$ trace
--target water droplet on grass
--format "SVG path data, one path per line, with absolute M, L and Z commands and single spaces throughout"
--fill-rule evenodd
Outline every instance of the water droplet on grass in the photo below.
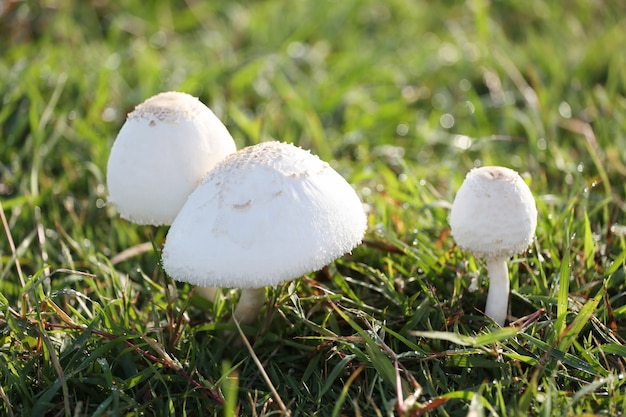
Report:
M 567 102 L 563 101 L 559 104 L 558 110 L 560 115 L 565 118 L 568 119 L 572 117 L 572 111 L 571 107 Z
M 455 119 L 454 116 L 448 113 L 444 113 L 440 118 L 440 125 L 444 128 L 448 129 L 453 127 L 455 123 Z
M 546 150 L 547 147 L 547 143 L 545 138 L 539 138 L 536 145 L 538 149 L 542 151 Z
M 453 139 L 453 145 L 458 148 L 462 150 L 466 150 L 470 148 L 472 144 L 472 140 L 470 137 L 463 135 L 455 135 Z
M 409 130 L 409 126 L 405 123 L 401 123 L 397 125 L 396 129 L 396 133 L 400 136 L 405 136 L 408 134 Z
M 626 236 L 626 225 L 614 224 L 612 226 L 611 224 L 610 230 L 614 235 L 619 236 Z

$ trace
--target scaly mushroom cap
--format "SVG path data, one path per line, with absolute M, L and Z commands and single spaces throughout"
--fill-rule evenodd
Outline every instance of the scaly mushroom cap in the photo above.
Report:
M 181 92 L 165 92 L 152 97 L 136 107 L 128 116 L 113 145 L 107 167 L 107 182 L 110 202 L 115 205 L 122 217 L 135 223 L 157 225 L 170 224 L 188 197 L 208 171 L 225 156 L 236 151 L 235 143 L 226 128 L 213 112 L 196 98 Z
M 307 151 L 289 144 L 274 142 L 267 142 L 243 149 L 227 157 L 214 168 L 191 195 L 170 228 L 163 251 L 162 263 L 166 272 L 175 279 L 205 286 L 256 288 L 275 285 L 321 268 L 335 259 L 350 251 L 360 243 L 366 229 L 366 218 L 362 204 L 352 187 L 329 165 Z
M 454 239 L 461 248 L 471 251 L 476 257 L 509 257 L 524 251 L 533 240 L 537 221 L 537 211 L 534 198 L 530 190 L 518 173 L 508 168 L 493 166 L 487 166 L 473 169 L 468 173 L 454 200 L 450 216 L 450 223 Z

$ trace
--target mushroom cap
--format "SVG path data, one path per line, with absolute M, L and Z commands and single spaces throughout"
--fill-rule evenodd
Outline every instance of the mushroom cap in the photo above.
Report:
M 175 279 L 203 286 L 250 288 L 273 286 L 319 269 L 356 247 L 361 241 L 366 229 L 366 218 L 362 203 L 349 183 L 325 162 L 307 151 L 289 144 L 277 142 L 267 142 L 245 148 L 227 157 L 209 172 L 184 205 L 168 232 L 162 255 L 163 269 Z
M 138 224 L 162 225 L 171 223 L 191 192 L 213 166 L 227 155 L 237 150 L 233 139 L 226 128 L 210 109 L 193 96 L 178 92 L 164 92 L 150 98 L 140 104 L 129 114 L 112 147 L 107 168 L 107 184 L 109 192 L 109 200 L 118 210 L 122 218 Z
M 486 166 L 473 169 L 468 173 L 454 200 L 450 216 L 450 223 L 453 237 L 460 248 L 471 251 L 476 257 L 508 258 L 525 250 L 533 240 L 537 221 L 537 211 L 535 201 L 529 188 L 518 173 L 511 169 L 495 166 Z

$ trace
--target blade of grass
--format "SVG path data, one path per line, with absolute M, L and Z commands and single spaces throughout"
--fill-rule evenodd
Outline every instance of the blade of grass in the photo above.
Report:
M 491 332 L 474 337 L 463 335 L 458 333 L 435 331 L 411 331 L 409 334 L 430 339 L 444 340 L 463 346 L 479 347 L 495 343 L 512 337 L 518 334 L 519 330 L 512 327 L 505 327 Z
M 232 369 L 229 361 L 224 361 L 222 364 L 223 385 L 224 407 L 224 416 L 235 416 L 239 414 L 236 413 L 237 403 L 237 396 L 239 384 L 239 378 L 236 370 Z
M 341 407 L 345 401 L 350 387 L 354 381 L 365 368 L 365 365 L 362 364 L 350 375 L 343 386 L 339 396 L 336 401 L 335 405 L 333 408 L 332 416 L 336 417 L 341 415 Z
M 386 381 L 391 383 L 395 383 L 395 371 L 393 365 L 388 356 L 383 354 L 378 344 L 374 341 L 370 335 L 335 304 L 333 302 L 332 307 L 342 319 L 348 323 L 359 335 L 364 340 L 368 353 L 372 356 L 371 361 L 372 364 Z
M 491 415 L 499 415 L 496 411 L 486 398 L 482 395 L 476 392 L 472 391 L 453 391 L 442 395 L 441 394 L 440 398 L 451 399 L 461 399 L 472 402 L 476 401 L 478 403 L 483 407 L 488 409 Z
M 584 397 L 592 393 L 598 389 L 603 386 L 611 383 L 615 381 L 616 376 L 612 374 L 605 377 L 600 378 L 584 386 L 583 388 L 576 392 L 569 402 L 568 407 L 568 414 L 571 414 L 574 406 Z
M 569 299 L 569 289 L 571 270 L 570 249 L 570 225 L 571 219 L 564 224 L 565 248 L 564 246 L 559 273 L 559 279 L 558 283 L 559 287 L 557 302 L 557 314 L 555 326 L 554 328 L 557 333 L 556 338 L 565 330 Z
M 326 376 L 326 380 L 320 391 L 319 395 L 322 396 L 331 388 L 334 382 L 338 377 L 345 369 L 347 364 L 351 362 L 356 357 L 355 353 L 350 355 L 347 355 L 338 362 L 333 368 L 330 373 Z
M 60 385 L 62 390 L 64 410 L 66 417 L 72 417 L 71 409 L 69 399 L 70 401 L 69 391 L 63 367 L 59 361 L 58 355 L 56 353 L 55 348 L 47 334 L 42 321 L 40 321 L 38 329 L 40 337 L 43 341 L 51 361 L 57 374 Z
M 546 343 L 533 336 L 526 333 L 520 333 L 519 336 L 527 340 L 535 346 L 539 348 L 545 354 L 564 363 L 564 364 L 582 372 L 595 376 L 598 374 L 598 371 L 585 361 L 574 355 L 555 349 Z
M 22 287 L 25 287 L 25 280 L 15 245 L 9 225 L 7 221 L 3 207 L 0 200 L 0 216 L 7 239 L 14 261 L 19 280 Z
M 14 417 L 13 408 L 4 390 L 0 384 L 0 399 L 1 397 L 4 403 L 5 403 L 8 414 L 9 417 Z
M 587 302 L 579 311 L 570 325 L 568 325 L 561 336 L 561 339 L 557 345 L 557 349 L 563 352 L 566 352 L 579 335 L 583 328 L 588 322 L 596 311 L 597 307 L 602 300 L 604 295 L 604 288 L 602 288 L 595 297 Z
M 272 393 L 275 400 L 279 406 L 284 416 L 290 416 L 291 412 L 287 408 L 282 400 L 275 387 L 257 356 L 244 333 L 243 332 L 237 320 L 233 318 L 233 321 L 236 326 L 242 341 L 246 347 L 258 369 L 269 388 Z
M 594 268 L 595 262 L 595 258 L 596 246 L 588 214 L 586 209 L 584 213 L 583 225 L 584 229 L 583 232 L 583 250 L 585 258 L 585 264 L 586 268 L 590 270 Z

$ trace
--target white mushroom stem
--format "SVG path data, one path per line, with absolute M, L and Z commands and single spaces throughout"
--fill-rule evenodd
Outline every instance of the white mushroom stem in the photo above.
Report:
M 507 313 L 509 292 L 510 284 L 507 263 L 508 258 L 498 257 L 490 257 L 485 259 L 489 277 L 489 287 L 485 310 L 485 314 L 490 317 L 501 326 L 504 325 Z
M 219 288 L 217 287 L 211 287 L 197 286 L 196 292 L 199 296 L 208 300 L 214 303 L 219 292 Z
M 256 321 L 262 308 L 265 303 L 265 288 L 246 288 L 242 290 L 237 306 L 232 317 L 237 320 L 241 324 L 250 324 Z

